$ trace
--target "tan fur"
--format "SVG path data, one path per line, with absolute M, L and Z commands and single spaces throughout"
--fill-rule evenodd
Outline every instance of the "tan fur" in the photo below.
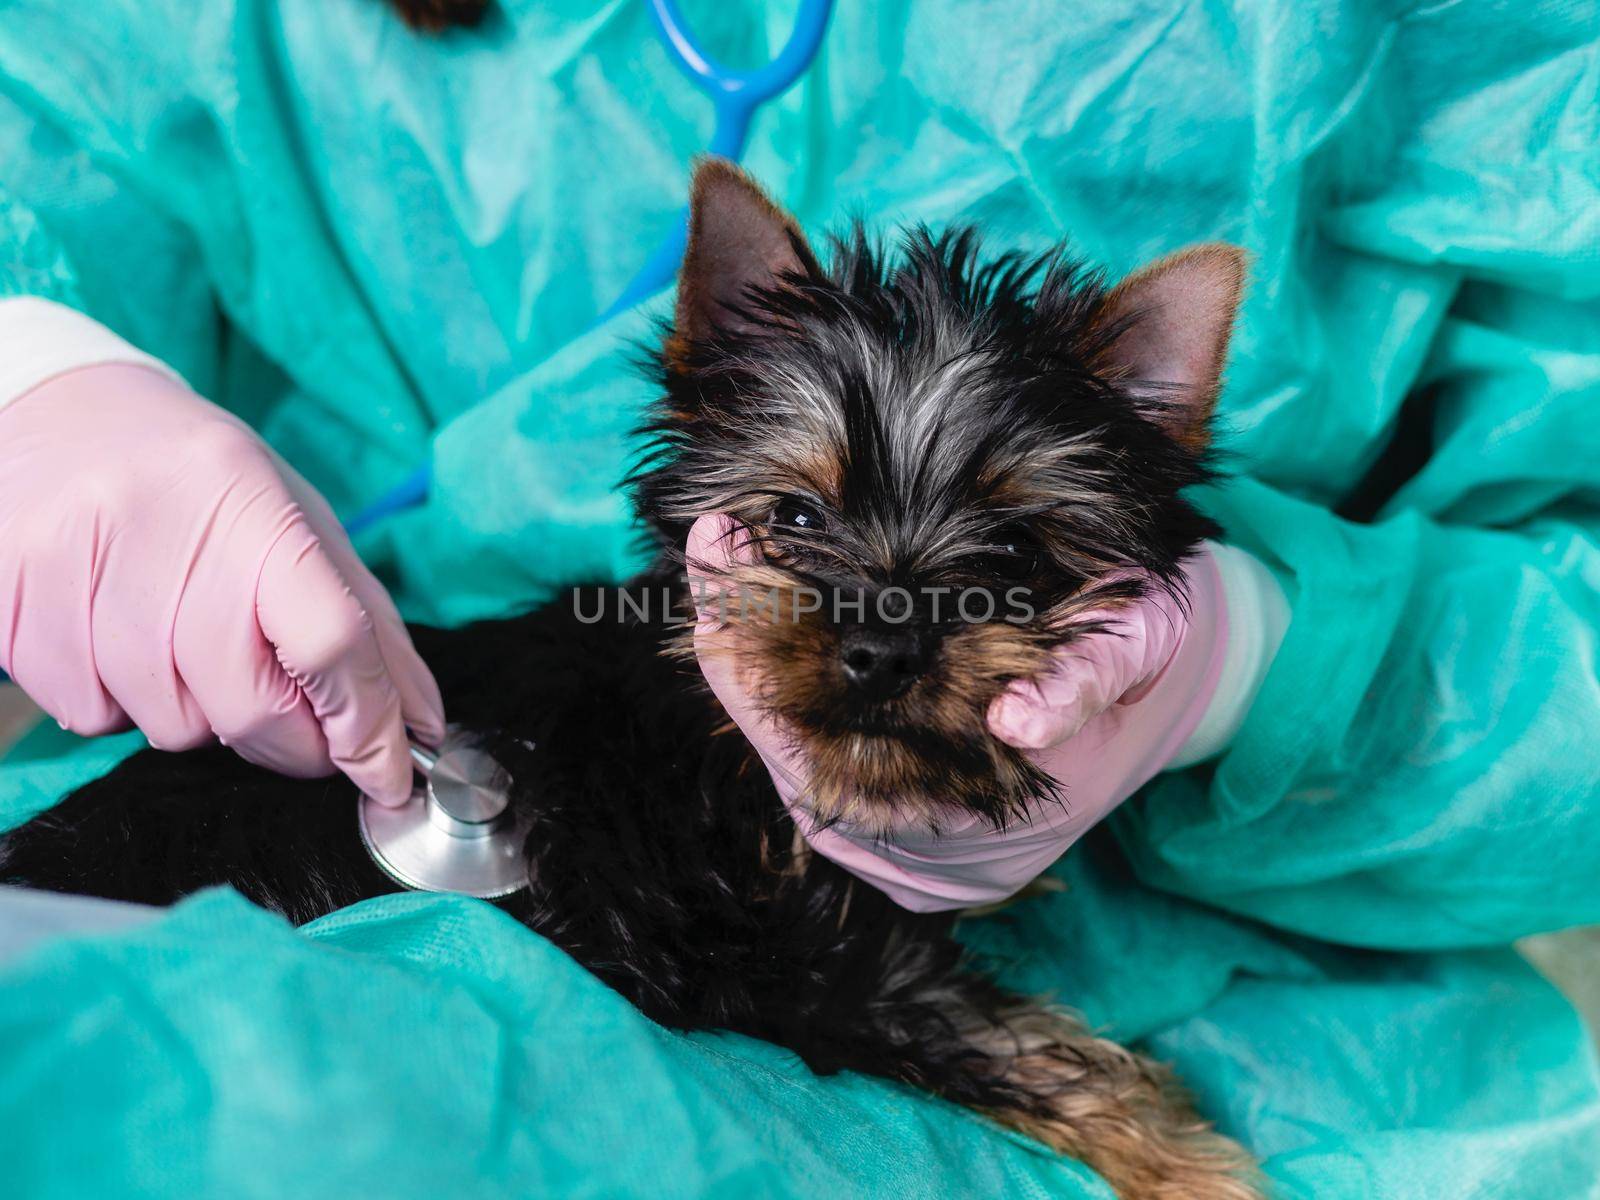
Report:
M 737 567 L 720 576 L 717 585 L 728 597 L 720 614 L 726 628 L 697 648 L 700 655 L 732 654 L 759 701 L 798 730 L 810 777 L 806 805 L 823 820 L 842 818 L 867 829 L 887 829 L 918 818 L 931 827 L 977 795 L 999 795 L 1017 806 L 1037 793 L 1039 780 L 1023 755 L 986 732 L 987 707 L 1012 680 L 1046 671 L 1058 638 L 1052 628 L 1072 620 L 1079 606 L 1070 601 L 1041 625 L 1021 625 L 999 620 L 966 625 L 944 639 L 937 666 L 895 704 L 901 721 L 937 739 L 970 741 L 982 749 L 982 765 L 968 773 L 953 771 L 948 763 L 930 764 L 900 737 L 819 729 L 817 715 L 834 712 L 849 690 L 839 666 L 838 630 L 824 613 L 804 613 L 795 584 L 782 570 L 763 565 Z M 669 652 L 686 659 L 696 653 L 691 630 L 686 630 Z M 740 596 L 758 596 L 756 603 L 740 606 Z
M 990 1117 L 1090 1166 L 1106 1179 L 1122 1200 L 1259 1200 L 1263 1196 L 1250 1155 L 1238 1145 L 1215 1131 L 1195 1113 L 1165 1067 L 1088 1032 L 1074 1015 L 1062 1010 L 1032 1005 L 1014 1010 L 997 1025 L 976 1025 L 962 1032 L 976 1048 L 1010 1063 L 1007 1078 L 1049 1099 L 1043 1112 L 1030 1109 L 990 1110 Z

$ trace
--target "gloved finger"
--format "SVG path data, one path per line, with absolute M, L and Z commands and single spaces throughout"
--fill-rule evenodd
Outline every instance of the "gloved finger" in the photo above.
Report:
M 175 515 L 166 514 L 159 529 L 138 541 L 139 553 L 148 555 L 153 547 L 171 541 L 196 548 L 181 568 L 154 577 L 170 578 L 181 591 L 170 618 L 171 664 L 212 733 L 247 760 L 288 776 L 319 777 L 335 771 L 320 724 L 297 683 L 287 675 L 259 627 L 254 606 L 263 548 L 270 547 L 299 512 L 277 475 L 266 447 L 244 426 L 225 414 L 187 430 L 187 450 L 196 471 L 209 480 L 206 491 L 224 498 L 209 506 L 197 506 L 191 517 L 203 527 L 184 532 L 167 524 Z M 130 576 L 136 575 L 132 562 L 125 564 Z M 148 561 L 142 576 L 152 578 Z
M 103 582 L 92 618 L 92 643 L 96 649 L 96 664 L 102 684 L 155 749 L 174 751 L 193 749 L 212 740 L 213 726 L 176 666 L 175 640 L 180 599 L 168 588 L 146 582 L 146 587 L 116 587 L 126 542 L 110 545 L 103 568 Z
M 67 730 L 85 736 L 96 736 L 128 729 L 130 718 L 101 683 L 90 635 L 94 599 L 93 590 L 80 582 L 94 577 L 94 565 L 87 550 L 81 559 L 71 555 L 73 547 L 92 547 L 95 541 L 81 532 L 56 528 L 38 528 L 13 535 L 27 544 L 8 546 L 8 577 L 0 580 L 11 601 L 0 609 L 0 618 L 10 625 L 0 631 L 4 668 L 35 703 Z
M 694 646 L 703 677 L 736 722 L 753 705 L 736 667 L 735 642 L 722 620 L 725 602 L 717 577 L 739 563 L 754 561 L 755 548 L 744 528 L 726 514 L 718 513 L 699 517 L 689 531 L 684 548 L 691 595 L 696 611 Z
M 364 564 L 326 500 L 289 465 L 278 459 L 279 470 L 325 551 L 370 619 L 390 679 L 399 695 L 404 722 L 425 745 L 438 747 L 445 737 L 446 719 L 441 693 L 432 673 L 415 648 L 406 625 L 387 590 Z
M 398 611 L 380 582 L 362 567 L 365 578 L 352 581 L 352 588 L 358 600 L 371 617 L 376 638 L 391 680 L 399 696 L 404 723 L 424 745 L 437 748 L 444 743 L 446 720 L 441 692 L 433 675 L 417 651 Z
M 713 514 L 697 519 L 686 538 L 685 553 L 697 615 L 693 636 L 697 661 L 704 679 L 725 711 L 762 758 L 781 797 L 795 804 L 808 792 L 807 771 L 792 734 L 779 717 L 756 698 L 753 675 L 740 663 L 735 635 L 722 620 L 721 594 L 712 575 L 759 561 L 759 551 L 748 530 L 725 514 Z
M 298 514 L 266 556 L 257 584 L 256 615 L 262 632 L 276 650 L 278 660 L 303 691 L 321 725 L 333 764 L 380 804 L 399 805 L 410 796 L 413 770 L 405 734 L 399 694 L 392 682 L 370 619 L 303 516 Z
M 729 629 L 708 618 L 697 622 L 693 634 L 693 642 L 699 668 L 704 679 L 723 706 L 736 719 L 745 710 L 754 708 L 753 701 L 742 684 Z
M 425 745 L 437 747 L 444 741 L 446 721 L 441 693 L 432 673 L 415 648 L 401 616 L 385 588 L 361 560 L 339 528 L 321 538 L 322 548 L 348 585 L 354 597 L 368 617 L 391 683 L 399 696 L 403 721 Z
M 722 609 L 716 576 L 740 564 L 749 565 L 757 560 L 756 546 L 746 530 L 727 514 L 715 513 L 699 517 L 691 527 L 685 543 L 685 557 L 692 601 L 696 609 L 697 620 L 703 622 L 716 620 Z
M 335 772 L 322 729 L 298 683 L 287 674 L 260 629 L 254 611 L 253 580 L 240 579 L 237 573 L 213 579 L 231 564 L 200 563 L 180 606 L 173 626 L 173 660 L 179 674 L 218 739 L 248 761 L 286 775 L 311 779 Z M 217 603 L 234 585 L 241 588 L 231 603 Z
M 780 795 L 788 802 L 802 804 L 809 790 L 807 767 L 792 732 L 778 716 L 759 701 L 752 689 L 753 678 L 742 666 L 734 650 L 733 631 L 712 617 L 697 622 L 693 634 L 697 662 L 707 684 L 727 714 L 762 758 Z

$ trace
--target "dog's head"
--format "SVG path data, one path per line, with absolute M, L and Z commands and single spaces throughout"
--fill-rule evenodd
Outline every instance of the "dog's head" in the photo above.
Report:
M 1242 285 L 1243 253 L 1228 245 L 1206 244 L 1165 259 L 1113 287 L 1063 254 L 983 257 L 971 228 L 938 235 L 915 228 L 890 255 L 855 228 L 822 266 L 793 222 L 736 168 L 713 159 L 697 171 L 675 319 L 660 351 L 665 393 L 651 424 L 655 448 L 636 479 L 641 514 L 680 550 L 689 524 L 706 513 L 728 513 L 754 540 L 757 561 L 740 567 L 728 631 L 762 701 L 793 731 L 810 766 L 811 804 L 821 816 L 882 823 L 964 809 L 1001 824 L 1051 784 L 985 728 L 986 708 L 1010 681 L 1046 670 L 1053 650 L 1096 626 L 1094 617 L 1155 587 L 1178 588 L 1182 562 L 1214 528 L 1184 500 L 1181 489 L 1206 479 L 1210 416 Z

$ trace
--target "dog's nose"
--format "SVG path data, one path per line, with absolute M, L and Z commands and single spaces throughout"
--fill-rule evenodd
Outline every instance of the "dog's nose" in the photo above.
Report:
M 926 670 L 929 664 L 929 654 L 923 639 L 910 630 L 885 630 L 853 627 L 841 639 L 840 657 L 845 676 L 855 690 L 868 698 L 879 700 L 891 699 L 904 693 Z

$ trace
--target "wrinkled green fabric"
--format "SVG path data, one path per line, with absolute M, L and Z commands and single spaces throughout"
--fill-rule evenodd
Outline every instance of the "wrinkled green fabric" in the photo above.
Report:
M 1144 3 L 903 2 L 840 6 L 813 74 L 757 118 L 747 163 L 816 232 L 853 209 L 878 220 L 978 221 L 999 245 L 1039 246 L 1062 236 L 1116 273 L 1195 239 L 1229 237 L 1252 250 L 1255 266 L 1222 405 L 1232 482 L 1204 497 L 1237 541 L 1270 561 L 1290 590 L 1295 620 L 1248 724 L 1219 763 L 1159 780 L 1059 868 L 1071 890 L 967 929 L 1019 984 L 1050 990 L 1176 1062 L 1209 1113 L 1258 1151 L 1287 1196 L 1512 1198 L 1597 1195 L 1600 1097 L 1594 1054 L 1569 1008 L 1497 944 L 1529 931 L 1600 919 L 1600 158 L 1600 4 Z M 617 483 L 647 388 L 625 361 L 650 313 L 591 328 L 682 204 L 686 163 L 709 135 L 710 112 L 654 40 L 643 5 L 505 1 L 483 30 L 423 40 L 371 0 L 0 0 L 0 293 L 44 294 L 85 309 L 251 420 L 345 512 L 379 495 L 431 452 L 437 480 L 429 506 L 378 529 L 363 546 L 412 616 L 454 621 L 529 604 L 567 577 L 624 574 L 639 558 Z M 1106 1195 L 1087 1173 L 947 1107 L 871 1080 L 813 1079 L 782 1053 L 735 1037 L 681 1037 L 653 1028 L 548 946 L 478 904 L 411 897 L 363 905 L 298 936 L 229 896 L 206 896 L 145 931 L 56 944 L 0 972 L 0 1141 L 23 1194 L 929 1194 Z M 0 772 L 0 826 L 16 822 L 123 753 L 121 744 L 38 754 Z M 687 6 L 704 38 L 733 61 L 758 61 L 788 34 L 788 5 L 752 14 L 710 1 Z
M 1109 1200 L 1110 1192 L 1086 1171 L 968 1113 L 888 1083 L 848 1074 L 819 1080 L 781 1049 L 734 1035 L 678 1035 L 655 1026 L 566 957 L 482 902 L 410 895 L 365 902 L 296 933 L 225 891 L 187 902 L 156 926 L 110 937 L 61 939 L 5 970 L 0 1003 L 0 1125 L 6 1132 L 8 1196 L 604 1196 L 608 1197 L 1047 1196 Z M 1071 996 L 1094 1020 L 1172 1060 L 1222 1126 L 1248 1138 L 1284 1197 L 1587 1197 L 1600 1173 L 1600 1085 L 1583 1028 L 1560 996 L 1507 950 L 1376 955 L 1287 938 L 1138 885 L 1104 845 L 1057 869 L 1068 890 L 970 930 L 974 944 L 1020 986 Z

